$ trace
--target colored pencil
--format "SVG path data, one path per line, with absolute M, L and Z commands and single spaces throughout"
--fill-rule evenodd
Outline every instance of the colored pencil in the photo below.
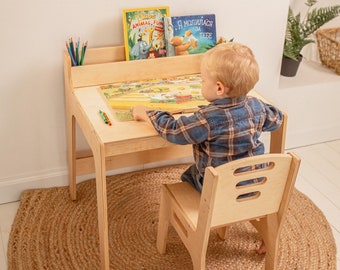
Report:
M 85 56 L 87 45 L 88 42 L 87 41 L 83 43 L 81 55 L 80 65 L 83 65 L 83 63 Z
M 99 113 L 105 124 L 108 124 L 108 122 L 103 112 L 104 111 L 99 110 Z
M 103 112 L 105 119 L 106 117 L 107 123 L 110 127 L 112 124 L 109 118 L 105 112 Z
M 76 66 L 77 65 L 72 53 L 71 48 L 68 42 L 66 40 L 66 47 L 69 53 L 72 63 L 73 66 Z
M 80 64 L 79 57 L 79 40 L 76 44 L 76 53 L 75 51 L 76 55 L 76 62 L 78 66 Z
M 71 38 L 70 37 L 70 42 L 69 42 L 72 54 L 73 54 L 73 58 L 76 59 L 76 57 L 74 47 L 73 39 Z

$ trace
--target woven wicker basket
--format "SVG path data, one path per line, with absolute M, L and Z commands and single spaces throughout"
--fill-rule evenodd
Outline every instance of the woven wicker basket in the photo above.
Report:
M 340 75 L 340 28 L 330 28 L 326 29 L 321 29 L 316 32 L 316 36 L 321 63 L 334 71 Z

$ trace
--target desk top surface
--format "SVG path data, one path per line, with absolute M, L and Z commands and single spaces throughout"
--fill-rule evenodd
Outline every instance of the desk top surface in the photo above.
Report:
M 132 141 L 154 137 L 158 137 L 157 132 L 149 125 L 145 122 L 131 121 L 119 121 L 114 113 L 98 90 L 98 86 L 91 86 L 93 87 L 76 88 L 74 94 L 80 107 L 91 124 L 94 131 L 102 142 L 105 144 L 110 143 Z M 99 113 L 99 110 L 105 111 L 112 123 L 112 125 L 105 124 Z M 263 99 L 254 89 L 249 94 Z
M 146 138 L 156 136 L 158 136 L 155 130 L 145 122 L 129 121 L 118 121 L 113 111 L 98 91 L 97 85 L 92 87 L 79 88 L 74 91 L 74 94 L 81 108 L 84 112 L 96 133 L 104 144 L 113 142 L 134 140 L 140 138 Z M 110 126 L 104 122 L 100 115 L 99 110 L 105 112 L 113 124 Z

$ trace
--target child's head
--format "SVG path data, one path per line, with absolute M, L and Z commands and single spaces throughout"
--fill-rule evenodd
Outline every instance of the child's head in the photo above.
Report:
M 218 44 L 204 54 L 201 65 L 201 71 L 205 70 L 213 80 L 222 84 L 227 91 L 227 97 L 233 97 L 244 96 L 252 89 L 253 89 L 259 78 L 259 68 L 256 60 L 250 48 L 242 44 L 231 42 Z

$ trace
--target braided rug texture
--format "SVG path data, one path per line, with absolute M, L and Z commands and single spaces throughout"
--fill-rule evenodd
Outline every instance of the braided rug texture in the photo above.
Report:
M 82 269 L 96 270 L 100 268 L 95 179 L 77 184 L 77 201 L 70 201 L 68 187 L 64 187 L 30 190 L 23 192 L 19 208 L 12 227 L 8 247 L 8 270 L 36 269 L 59 269 L 63 270 Z M 189 254 L 172 227 L 170 226 L 166 255 L 157 253 L 156 240 L 161 183 L 178 182 L 186 165 L 171 166 L 112 176 L 107 177 L 110 260 L 110 269 L 185 270 L 193 268 Z M 330 227 L 322 212 L 301 192 L 295 189 L 289 207 L 287 220 L 284 225 L 280 242 L 279 269 L 331 269 L 336 270 L 336 250 L 335 241 Z M 219 239 L 216 232 L 211 232 L 207 254 L 207 270 L 229 269 L 263 269 L 265 255 L 257 255 L 254 250 L 260 246 L 261 237 L 248 222 L 230 226 L 230 237 L 223 241 Z

